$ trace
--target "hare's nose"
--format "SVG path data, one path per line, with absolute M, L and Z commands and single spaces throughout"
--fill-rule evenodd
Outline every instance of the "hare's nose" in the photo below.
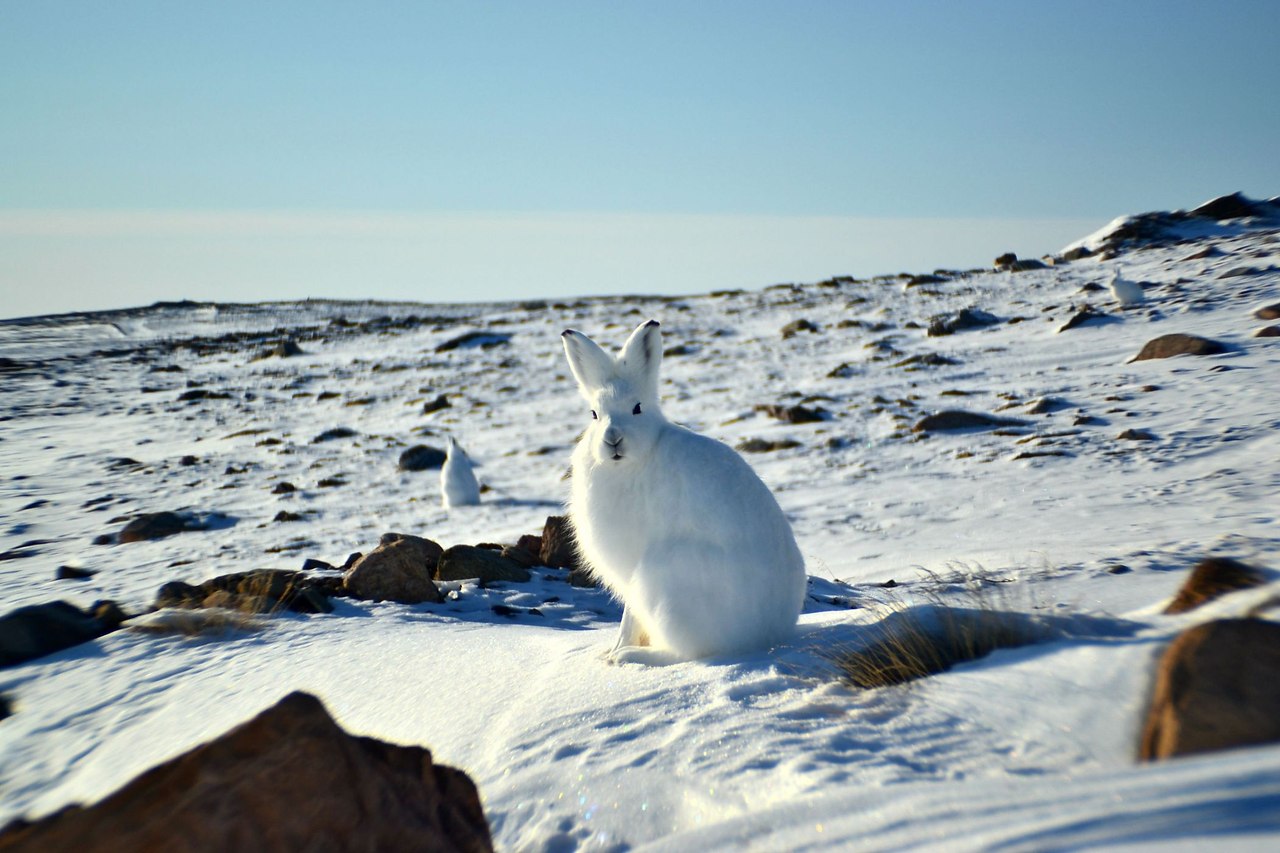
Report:
M 611 427 L 606 430 L 603 441 L 610 447 L 615 447 L 621 443 L 623 439 L 621 431 L 613 427 Z

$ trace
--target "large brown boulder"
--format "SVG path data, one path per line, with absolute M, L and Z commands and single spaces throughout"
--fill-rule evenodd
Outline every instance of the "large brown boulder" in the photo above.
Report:
M 1255 568 L 1228 558 L 1208 558 L 1197 564 L 1172 601 L 1165 610 L 1165 614 L 1180 614 L 1194 609 L 1227 593 L 1261 585 L 1267 581 L 1264 575 Z
M 352 596 L 370 600 L 389 600 L 404 603 L 439 602 L 444 600 L 432 579 L 443 550 L 438 544 L 421 537 L 395 533 L 384 534 L 377 548 L 356 561 L 344 575 L 344 586 Z
M 1270 743 L 1280 741 L 1280 624 L 1259 619 L 1237 619 L 1208 622 L 1186 631 L 1174 640 L 1158 663 L 1154 691 L 1140 742 L 1139 757 L 1143 760 L 1156 760 L 1175 756 Z
M 440 558 L 437 570 L 437 578 L 443 581 L 477 579 L 483 584 L 494 582 L 528 582 L 532 576 L 528 569 L 496 550 L 466 545 L 455 545 L 444 552 Z
M 575 569 L 579 567 L 577 550 L 571 524 L 568 516 L 548 516 L 542 533 L 539 557 L 541 564 L 549 567 Z
M 489 851 L 493 847 L 475 784 L 460 770 L 434 764 L 430 752 L 422 747 L 393 745 L 372 738 L 351 736 L 336 724 L 316 697 L 295 691 L 261 714 L 210 742 L 147 771 L 93 806 L 72 806 L 34 823 L 16 821 L 0 833 L 0 851 L 76 850 L 82 853 L 153 850 L 216 851 L 380 850 L 415 851 Z
M 1220 354 L 1227 351 L 1227 347 L 1219 342 L 1194 335 L 1173 333 L 1160 336 L 1147 342 L 1136 356 L 1131 361 L 1135 361 L 1166 358 L 1186 354 L 1198 356 Z

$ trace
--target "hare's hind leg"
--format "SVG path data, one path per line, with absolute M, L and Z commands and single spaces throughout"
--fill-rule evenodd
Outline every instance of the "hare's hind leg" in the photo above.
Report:
M 635 616 L 634 608 L 629 607 L 624 603 L 623 613 L 619 630 L 616 641 L 612 648 L 601 657 L 613 661 L 623 648 L 648 646 L 648 637 L 643 627 Z
M 645 614 L 653 647 L 674 653 L 675 659 L 692 660 L 729 652 L 751 645 L 752 636 L 759 630 L 752 601 L 743 601 L 759 595 L 740 560 L 717 545 L 693 540 L 675 540 L 655 544 L 648 549 L 635 574 L 631 594 L 635 608 Z

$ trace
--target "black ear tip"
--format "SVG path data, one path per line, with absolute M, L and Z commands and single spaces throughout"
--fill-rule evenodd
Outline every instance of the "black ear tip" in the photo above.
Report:
M 572 335 L 577 334 L 573 329 L 567 329 L 562 332 L 562 337 L 568 337 Z
M 660 322 L 655 319 L 649 319 L 645 325 L 646 328 L 652 327 L 656 327 L 660 326 Z

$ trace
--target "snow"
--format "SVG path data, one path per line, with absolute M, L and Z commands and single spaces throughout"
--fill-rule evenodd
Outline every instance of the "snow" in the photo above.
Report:
M 315 302 L 236 306 L 184 305 L 0 323 L 0 356 L 42 363 L 38 371 L 3 374 L 0 432 L 0 550 L 30 555 L 0 561 L 0 611 L 54 599 L 115 599 L 134 612 L 148 606 L 160 584 L 262 567 L 296 568 L 309 556 L 339 564 L 389 530 L 424 535 L 444 545 L 515 541 L 561 510 L 573 440 L 587 420 L 559 346 L 566 326 L 616 347 L 644 317 L 662 320 L 665 344 L 693 350 L 663 362 L 667 416 L 733 445 L 750 437 L 799 440 L 796 448 L 748 456 L 791 519 L 812 580 L 797 639 L 765 654 L 656 667 L 605 664 L 621 612 L 601 591 L 570 586 L 563 570 L 536 569 L 531 584 L 449 583 L 444 604 L 403 605 L 337 599 L 334 614 L 270 616 L 263 630 L 191 637 L 123 631 L 0 673 L 16 713 L 0 723 L 0 821 L 100 798 L 145 769 L 220 733 L 298 688 L 316 693 L 349 731 L 422 746 L 475 779 L 502 850 L 680 850 L 1189 848 L 1253 849 L 1280 844 L 1280 748 L 1250 749 L 1142 766 L 1133 758 L 1154 660 L 1171 636 L 1205 619 L 1242 614 L 1277 593 L 1277 583 L 1177 617 L 1160 614 L 1194 562 L 1212 554 L 1272 567 L 1280 544 L 1280 395 L 1274 339 L 1254 338 L 1253 309 L 1280 300 L 1278 232 L 1236 223 L 1213 234 L 1219 254 L 1189 261 L 1202 239 L 1019 273 L 974 273 L 916 288 L 891 278 L 686 298 L 599 298 L 558 305 L 425 305 Z M 830 655 L 865 642 L 871 626 L 908 608 L 968 605 L 977 587 L 994 608 L 1060 621 L 1056 637 L 901 687 L 860 692 L 839 683 Z M 397 472 L 399 452 L 415 442 L 442 446 L 451 434 L 467 447 L 488 490 L 477 507 L 441 508 L 438 472 Z M 126 546 L 91 544 L 133 514 L 164 509 L 215 520 L 208 529 Z M 918 436 L 909 428 L 922 415 L 949 407 L 1023 418 L 1027 429 Z M 1199 334 L 1231 345 L 1223 356 L 1128 362 L 1147 340 L 1168 332 Z M 187 348 L 185 338 L 296 329 L 304 356 L 255 360 L 258 343 Z M 927 338 L 928 318 L 965 308 L 987 311 L 1005 323 Z M 1103 291 L 1118 263 L 1147 290 L 1143 306 L 1114 313 Z M 753 407 L 778 402 L 822 405 L 833 417 L 803 426 L 773 421 Z M 508 342 L 437 352 L 439 344 L 474 330 Z M 1089 299 L 1113 320 L 1057 331 Z M 412 316 L 424 322 L 353 330 L 333 324 Z M 914 369 L 900 360 L 934 351 L 959 363 Z M 59 564 L 96 570 L 88 581 L 55 581 Z M 178 402 L 190 382 L 228 397 Z M 781 327 L 804 317 L 821 329 L 782 339 Z M 314 436 L 341 425 L 358 435 L 314 443 Z M 421 406 L 444 392 L 452 406 L 424 416 Z M 1062 401 L 1045 415 L 1025 411 L 1039 397 Z M 1117 440 L 1128 427 L 1151 431 L 1153 441 Z M 272 522 L 286 508 L 304 520 Z M 1219 278 L 1240 265 L 1260 272 Z

